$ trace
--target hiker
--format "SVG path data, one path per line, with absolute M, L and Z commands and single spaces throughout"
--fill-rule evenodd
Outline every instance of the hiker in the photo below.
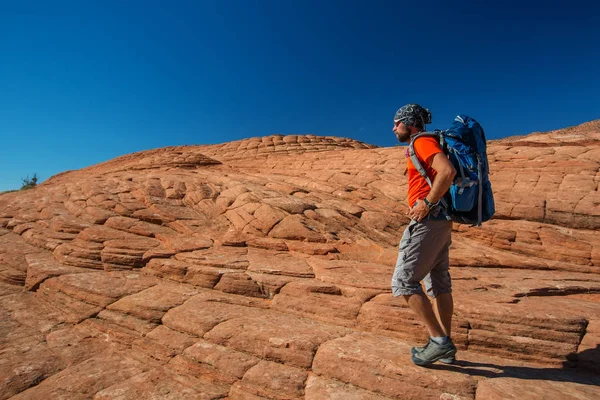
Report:
M 452 184 L 456 171 L 440 147 L 439 142 L 433 137 L 420 137 L 413 142 L 414 150 L 431 181 L 431 187 L 420 174 L 407 154 L 408 194 L 409 216 L 411 220 L 402 237 L 399 248 L 399 253 L 392 280 L 393 296 L 403 296 L 411 309 L 425 325 L 429 334 L 429 342 L 423 347 L 415 347 L 411 349 L 412 361 L 418 365 L 425 366 L 437 361 L 453 363 L 455 359 L 456 348 L 450 337 L 453 308 L 451 281 L 449 270 L 449 247 L 451 243 L 452 222 L 442 208 L 439 202 Z M 406 104 L 395 113 L 393 131 L 400 142 L 410 142 L 414 135 L 425 131 L 425 125 L 431 123 L 431 112 L 417 104 Z M 435 312 L 430 301 L 423 292 L 420 281 L 425 283 L 427 294 L 434 298 Z

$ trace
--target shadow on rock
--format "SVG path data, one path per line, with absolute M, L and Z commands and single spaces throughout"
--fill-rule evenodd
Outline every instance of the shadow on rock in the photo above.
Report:
M 600 359 L 597 354 L 600 354 L 600 344 L 596 348 L 588 349 L 579 353 L 572 353 L 568 356 L 569 361 L 564 361 L 562 367 L 551 368 L 524 366 L 506 366 L 490 363 L 462 360 L 458 360 L 453 364 L 434 364 L 428 369 L 444 370 L 468 374 L 468 375 L 489 378 L 516 378 L 526 380 L 537 380 L 578 383 L 588 385 L 600 386 Z

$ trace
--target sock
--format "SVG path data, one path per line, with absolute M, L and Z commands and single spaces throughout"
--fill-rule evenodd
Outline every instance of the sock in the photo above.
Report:
M 444 345 L 448 343 L 448 336 L 445 336 L 441 337 L 431 337 L 431 340 L 437 344 L 442 345 Z

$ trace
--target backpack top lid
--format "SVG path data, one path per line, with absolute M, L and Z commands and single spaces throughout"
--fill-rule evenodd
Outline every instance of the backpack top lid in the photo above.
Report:
M 444 135 L 449 138 L 452 138 L 463 142 L 473 149 L 477 153 L 486 154 L 486 140 L 484 131 L 480 124 L 473 118 L 463 114 L 456 117 L 448 130 L 444 131 Z

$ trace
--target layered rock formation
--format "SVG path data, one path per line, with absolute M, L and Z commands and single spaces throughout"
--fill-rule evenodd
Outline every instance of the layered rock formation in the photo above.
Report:
M 420 368 L 410 362 L 409 347 L 425 340 L 425 331 L 401 299 L 392 297 L 390 283 L 399 240 L 407 223 L 404 148 L 378 148 L 348 139 L 310 136 L 270 136 L 217 145 L 172 147 L 128 155 L 86 169 L 59 174 L 33 190 L 0 195 L 0 399 L 434 399 L 599 398 L 600 340 L 600 193 L 600 121 L 573 128 L 490 142 L 489 153 L 498 215 L 480 229 L 456 225 L 451 254 L 456 307 L 453 336 L 460 349 L 457 364 Z

